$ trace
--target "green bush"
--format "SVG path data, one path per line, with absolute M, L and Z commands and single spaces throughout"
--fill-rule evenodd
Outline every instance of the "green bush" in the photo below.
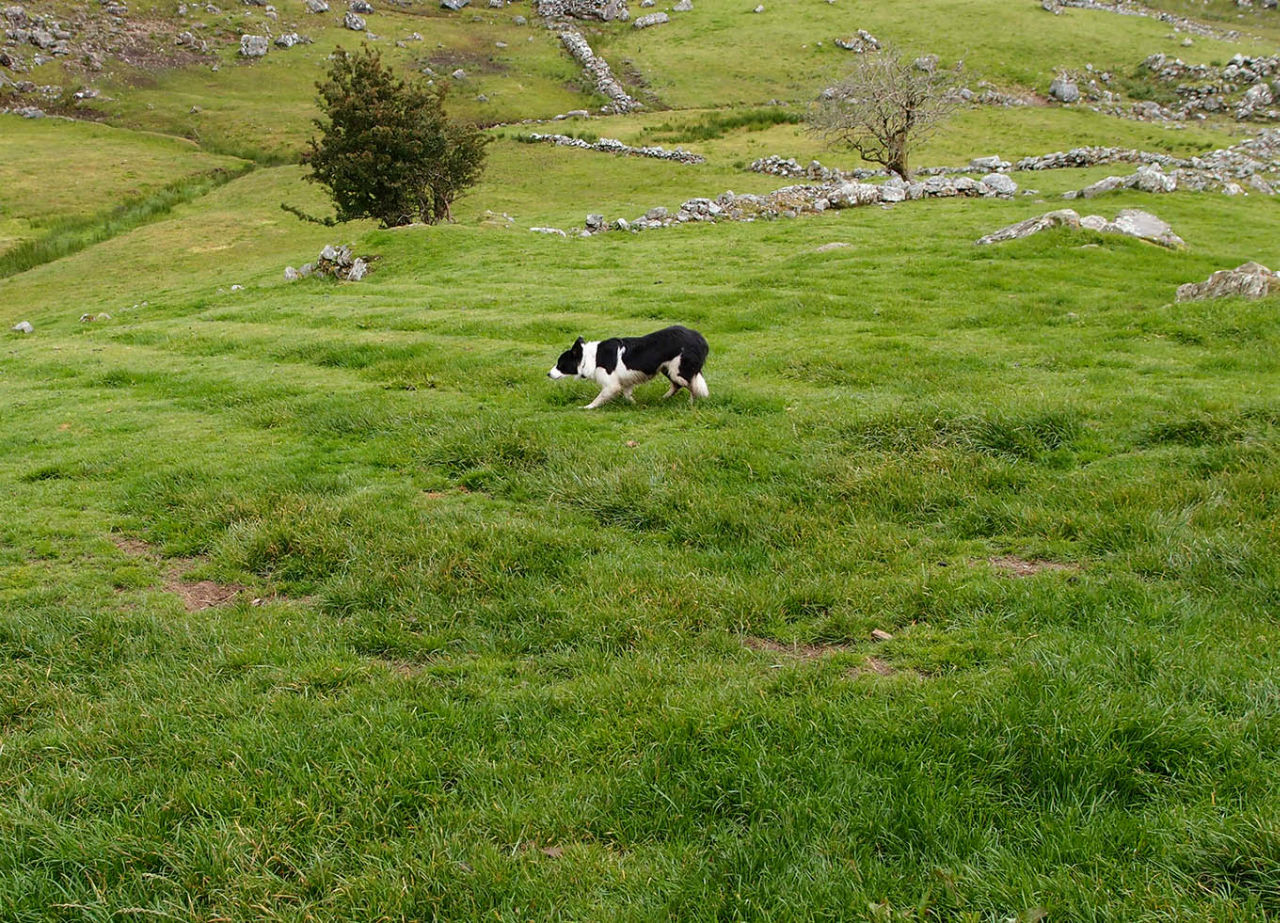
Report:
M 314 121 L 321 133 L 319 140 L 312 138 L 302 160 L 313 170 L 308 179 L 329 187 L 340 221 L 374 217 L 385 228 L 419 221 L 430 224 L 452 219 L 451 203 L 481 176 L 489 138 L 474 125 L 451 120 L 444 111 L 445 90 L 398 80 L 375 52 L 366 48 L 353 55 L 338 48 L 325 81 L 317 84 L 324 118 Z

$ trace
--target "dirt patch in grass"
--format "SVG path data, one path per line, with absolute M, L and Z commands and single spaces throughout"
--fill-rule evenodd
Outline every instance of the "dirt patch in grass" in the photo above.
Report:
M 199 611 L 228 603 L 247 588 L 238 584 L 221 584 L 211 581 L 186 582 L 178 573 L 171 573 L 164 583 L 165 590 L 177 594 L 181 599 L 188 612 Z
M 812 660 L 821 658 L 830 654 L 849 651 L 850 645 L 841 643 L 823 644 L 787 645 L 771 639 L 748 636 L 743 639 L 744 645 L 753 650 L 786 655 L 802 660 Z
M 165 567 L 164 589 L 179 596 L 188 612 L 193 612 L 227 604 L 249 588 L 239 584 L 224 584 L 209 580 L 189 581 L 184 576 L 198 563 L 198 559 L 184 558 L 164 562 L 158 552 L 147 542 L 127 536 L 111 535 L 111 541 L 122 551 L 131 557 L 149 559 Z M 273 597 L 253 599 L 253 605 L 260 605 Z
M 988 563 L 998 571 L 1005 575 L 1013 577 L 1028 577 L 1046 571 L 1077 572 L 1081 569 L 1078 565 L 1039 559 L 1030 560 L 1011 555 L 988 558 Z

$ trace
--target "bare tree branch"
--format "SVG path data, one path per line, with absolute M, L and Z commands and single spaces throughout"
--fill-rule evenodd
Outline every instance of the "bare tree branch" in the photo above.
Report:
M 911 151 L 936 131 L 955 109 L 958 99 L 953 91 L 957 85 L 960 66 L 950 71 L 938 70 L 932 56 L 907 64 L 893 50 L 862 56 L 852 71 L 836 84 L 823 91 L 809 116 L 810 130 L 828 141 L 849 146 L 865 160 L 882 165 L 905 179 L 909 178 L 908 159 Z

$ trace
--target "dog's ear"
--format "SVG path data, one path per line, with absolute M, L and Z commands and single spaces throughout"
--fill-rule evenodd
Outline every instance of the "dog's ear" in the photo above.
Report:
M 575 347 L 582 346 L 584 343 L 584 338 L 580 335 L 575 342 Z

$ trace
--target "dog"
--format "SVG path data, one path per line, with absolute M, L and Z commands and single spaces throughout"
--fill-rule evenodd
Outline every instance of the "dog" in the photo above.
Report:
M 670 387 L 663 399 L 673 396 L 683 387 L 688 389 L 691 402 L 709 397 L 709 390 L 701 372 L 709 351 L 706 339 L 697 331 L 676 325 L 639 337 L 622 337 L 590 342 L 579 336 L 571 348 L 562 353 L 548 374 L 551 379 L 571 377 L 594 380 L 602 390 L 584 409 L 595 409 L 621 395 L 633 404 L 632 389 L 662 373 L 670 381 Z

